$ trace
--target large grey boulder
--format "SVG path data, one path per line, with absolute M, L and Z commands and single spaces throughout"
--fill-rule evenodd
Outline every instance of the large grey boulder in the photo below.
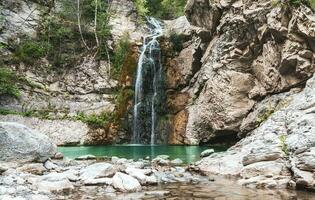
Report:
M 36 132 L 21 124 L 16 123 L 12 122 L 0 122 L 0 161 L 16 161 L 23 162 L 34 161 L 38 161 L 42 162 L 45 161 L 56 154 L 56 145 L 52 143 L 52 141 L 46 136 L 42 134 Z
M 116 171 L 114 168 L 114 166 L 108 163 L 95 163 L 81 170 L 80 175 L 81 180 L 85 180 L 101 178 L 108 177 L 114 175 Z

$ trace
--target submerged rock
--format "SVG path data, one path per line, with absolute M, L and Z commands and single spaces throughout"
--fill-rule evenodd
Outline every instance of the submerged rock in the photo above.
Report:
M 0 122 L 0 161 L 15 161 L 19 162 L 38 161 L 42 162 L 45 161 L 56 154 L 56 145 L 52 143 L 52 141 L 46 136 L 42 134 L 36 132 L 21 124 L 16 123 L 12 122 Z

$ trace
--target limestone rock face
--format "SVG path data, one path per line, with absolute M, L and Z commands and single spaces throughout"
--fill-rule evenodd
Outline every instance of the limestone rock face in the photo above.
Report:
M 30 128 L 46 135 L 57 145 L 69 145 L 82 144 L 87 143 L 89 130 L 87 125 L 83 123 L 78 121 L 62 120 L 44 120 L 36 118 L 19 116 L 15 115 L 0 115 L 0 121 L 12 122 L 16 122 L 27 126 Z
M 132 42 L 139 42 L 142 40 L 143 34 L 145 31 L 143 27 L 139 23 L 137 20 L 138 18 L 136 10 L 136 7 L 133 1 L 129 0 L 114 0 L 112 1 L 111 2 L 111 11 L 113 12 L 113 16 L 110 19 L 110 24 L 112 27 L 111 33 L 113 37 L 114 41 L 118 41 L 120 39 L 125 35 L 123 34 L 128 34 Z
M 16 161 L 20 162 L 37 161 L 43 162 L 56 154 L 56 147 L 48 137 L 34 131 L 23 125 L 16 123 L 0 122 L 0 161 Z
M 15 37 L 20 34 L 26 34 L 30 36 L 35 36 L 36 32 L 37 23 L 41 16 L 40 11 L 41 10 L 40 5 L 32 1 L 17 1 L 5 0 L 0 3 L 2 7 L 3 6 L 0 12 L 1 16 L 3 17 L 0 22 L 0 28 L 1 32 L 0 37 L 0 42 L 6 44 L 7 44 L 9 39 Z
M 305 89 L 301 92 L 287 97 L 287 105 L 277 110 L 264 122 L 259 127 L 252 131 L 243 139 L 224 153 L 215 153 L 203 159 L 197 164 L 203 172 L 210 173 L 236 175 L 241 177 L 240 183 L 247 185 L 253 185 L 257 187 L 286 187 L 290 185 L 292 180 L 294 181 L 296 186 L 303 188 L 314 189 L 314 174 L 315 167 L 314 163 L 315 121 L 314 109 L 315 101 L 315 77 L 312 77 L 307 83 Z M 293 172 L 293 177 L 289 171 L 289 170 Z
M 276 110 L 288 103 L 281 100 L 283 93 L 293 88 L 301 86 L 315 73 L 314 34 L 314 11 L 303 4 L 295 8 L 286 2 L 282 2 L 274 6 L 272 0 L 255 1 L 225 0 L 221 1 L 189 0 L 186 6 L 185 16 L 191 25 L 189 27 L 184 17 L 168 23 L 176 28 L 167 28 L 167 34 L 174 32 L 184 38 L 182 49 L 174 56 L 168 60 L 166 66 L 168 87 L 171 101 L 184 92 L 189 94 L 189 98 L 175 114 L 178 114 L 185 109 L 188 113 L 186 120 L 180 120 L 187 124 L 180 125 L 186 129 L 184 134 L 180 132 L 182 143 L 191 144 L 199 144 L 227 136 L 235 136 L 244 137 L 263 122 Z M 295 90 L 286 96 L 291 96 L 299 90 Z M 174 130 L 183 128 L 175 127 Z M 172 135 L 178 135 L 173 131 Z

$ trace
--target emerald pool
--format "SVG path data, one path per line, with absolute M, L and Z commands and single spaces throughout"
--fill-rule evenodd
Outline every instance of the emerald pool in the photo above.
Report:
M 85 155 L 104 156 L 110 157 L 114 156 L 122 158 L 133 159 L 135 160 L 150 157 L 150 159 L 154 158 L 159 155 L 169 155 L 171 160 L 172 159 L 178 158 L 182 160 L 186 163 L 191 163 L 200 160 L 200 153 L 206 149 L 213 148 L 216 152 L 225 151 L 227 147 L 220 147 L 198 146 L 189 146 L 167 145 L 134 145 L 128 144 L 130 145 L 114 145 L 92 146 L 84 146 L 62 147 L 58 148 L 59 152 L 63 153 L 66 158 L 74 158 Z

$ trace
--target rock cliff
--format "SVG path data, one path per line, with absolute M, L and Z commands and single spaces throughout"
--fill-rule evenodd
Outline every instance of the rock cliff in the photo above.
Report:
M 27 37 L 37 42 L 43 31 L 43 27 L 58 9 L 65 9 L 66 3 L 62 1 L 40 1 L 25 0 L 21 1 L 0 1 L 0 35 L 1 51 L 0 67 L 9 67 L 23 81 L 19 80 L 20 98 L 4 95 L 0 95 L 0 109 L 24 116 L 0 116 L 1 121 L 19 122 L 29 126 L 52 137 L 57 145 L 112 143 L 120 140 L 116 130 L 111 130 L 111 127 L 96 128 L 90 127 L 87 123 L 75 120 L 82 117 L 93 116 L 97 117 L 105 113 L 111 114 L 115 112 L 117 91 L 120 87 L 119 80 L 113 78 L 111 68 L 113 64 L 104 59 L 96 59 L 95 49 L 97 44 L 84 35 L 90 46 L 90 51 L 82 51 L 84 46 L 75 47 L 80 39 L 64 38 L 60 47 L 64 52 L 71 48 L 72 53 L 62 52 L 60 58 L 65 58 L 64 62 L 68 62 L 73 54 L 75 60 L 65 67 L 58 70 L 46 55 L 33 63 L 26 63 L 20 60 L 16 61 L 15 46 L 19 47 Z M 135 6 L 133 2 L 128 0 L 120 1 L 113 0 L 110 5 L 109 10 L 111 16 L 108 23 L 111 27 L 109 40 L 107 42 L 109 47 L 108 51 L 113 52 L 122 37 L 128 35 L 131 43 L 140 42 L 143 29 L 139 23 Z M 68 27 L 62 27 L 52 34 L 61 34 Z M 73 28 L 75 32 L 79 31 L 76 24 Z M 30 51 L 38 51 L 38 46 Z M 69 36 L 74 33 L 68 32 Z M 75 10 L 71 11 L 75 15 Z M 93 32 L 93 27 L 89 27 Z
M 183 144 L 193 144 L 210 143 L 230 138 L 244 137 L 253 130 L 261 125 L 281 104 L 282 97 L 278 95 L 289 91 L 293 88 L 303 88 L 306 81 L 314 74 L 315 15 L 313 9 L 303 4 L 294 6 L 286 1 L 272 1 L 266 0 L 257 2 L 248 0 L 244 1 L 227 1 L 189 0 L 186 6 L 186 17 L 191 25 L 189 37 L 185 37 L 187 30 L 180 28 L 183 23 L 179 20 L 174 22 L 181 31 L 172 30 L 174 35 L 181 36 L 183 44 L 178 54 L 166 62 L 168 86 L 170 91 L 176 91 L 175 96 L 170 96 L 170 101 L 179 107 L 174 113 L 176 123 L 170 139 L 172 143 Z
M 196 144 L 220 142 L 226 142 L 231 139 L 240 140 L 226 152 L 213 154 L 197 163 L 197 168 L 207 174 L 218 174 L 238 176 L 241 184 L 252 187 L 283 188 L 305 188 L 314 190 L 314 143 L 315 125 L 314 104 L 315 40 L 315 10 L 305 4 L 293 5 L 288 1 L 217 0 L 189 0 L 186 6 L 186 17 L 190 24 L 189 33 L 185 38 L 186 31 L 181 24 L 186 23 L 184 19 L 173 21 L 180 30 L 171 30 L 176 34 L 183 36 L 183 44 L 177 55 L 168 57 L 166 66 L 169 71 L 167 79 L 169 91 L 176 95 L 169 97 L 172 107 L 176 104 L 173 114 L 173 127 L 169 141 L 175 144 Z

